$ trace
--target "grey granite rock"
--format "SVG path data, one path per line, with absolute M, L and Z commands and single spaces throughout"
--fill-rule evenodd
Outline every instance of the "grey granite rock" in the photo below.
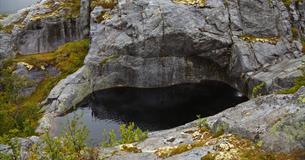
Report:
M 205 7 L 175 3 L 169 0 L 154 0 L 148 1 L 144 0 L 130 1 L 121 0 L 115 8 L 111 10 L 100 7 L 96 7 L 91 13 L 91 27 L 90 32 L 91 40 L 90 49 L 85 61 L 85 65 L 76 72 L 60 82 L 52 90 L 43 104 L 45 113 L 37 130 L 40 132 L 49 127 L 53 118 L 64 113 L 74 107 L 88 95 L 95 91 L 118 86 L 141 87 L 160 87 L 183 83 L 197 83 L 203 80 L 215 80 L 224 82 L 239 90 L 253 99 L 253 91 L 256 86 L 263 84 L 260 94 L 270 94 L 280 89 L 293 86 L 295 77 L 302 76 L 302 62 L 304 58 L 301 52 L 302 48 L 298 39 L 293 40 L 291 12 L 280 0 L 264 1 L 240 0 L 229 0 L 225 2 L 221 0 L 207 0 Z M 294 110 L 291 112 L 297 114 L 301 112 L 294 112 L 295 108 L 301 108 L 293 99 L 294 95 L 269 95 L 269 96 L 251 100 L 245 104 L 236 107 L 219 114 L 234 118 L 234 119 L 226 119 L 218 115 L 210 118 L 212 126 L 223 121 L 234 124 L 228 131 L 253 139 L 257 139 L 256 124 L 262 125 L 258 132 L 265 133 L 258 138 L 266 142 L 265 147 L 272 150 L 281 151 L 288 151 L 301 146 L 302 140 L 295 138 L 292 142 L 288 142 L 285 133 L 277 145 L 267 133 L 270 129 L 273 118 L 283 116 L 282 111 L 286 110 Z M 302 120 L 302 116 L 297 115 L 292 119 L 286 120 L 293 124 Z M 97 21 L 97 17 L 106 12 L 109 16 L 101 21 Z M 242 111 L 247 109 L 252 112 L 249 117 L 243 115 Z M 297 8 L 295 12 L 301 12 L 302 8 Z M 286 148 L 278 145 L 286 143 Z M 247 36 L 254 38 L 247 41 Z M 146 153 L 140 156 L 147 157 Z M 252 120 L 256 123 L 251 124 Z M 240 121 L 234 121 L 235 118 Z
M 221 127 L 224 131 L 236 134 L 257 141 L 263 141 L 263 147 L 269 150 L 287 152 L 297 149 L 305 149 L 305 129 L 304 125 L 305 111 L 305 105 L 304 101 L 305 93 L 305 86 L 298 91 L 298 92 L 293 95 L 275 95 L 273 94 L 253 99 L 226 110 L 214 116 L 208 117 L 208 125 L 215 131 Z
M 14 56 L 13 50 L 13 46 L 12 37 L 10 34 L 4 33 L 0 31 L 0 65 L 1 63 L 4 59 L 6 59 L 10 58 Z
M 82 0 L 80 6 L 80 16 L 68 16 L 70 11 L 62 7 L 64 9 L 53 11 L 57 7 L 62 3 L 56 1 L 44 0 L 30 7 L 23 9 L 19 11 L 15 14 L 10 15 L 2 20 L 0 23 L 3 27 L 14 25 L 14 27 L 12 30 L 10 41 L 12 42 L 12 45 L 7 47 L 3 46 L 8 49 L 12 46 L 16 46 L 13 51 L 22 54 L 32 54 L 37 53 L 48 52 L 53 50 L 64 43 L 81 39 L 88 37 L 89 31 L 89 26 L 90 16 L 89 18 L 90 4 L 91 0 Z M 0 39 L 1 48 L 3 42 L 2 43 Z M 53 16 L 45 16 L 49 14 Z M 49 2 L 51 5 L 47 5 Z

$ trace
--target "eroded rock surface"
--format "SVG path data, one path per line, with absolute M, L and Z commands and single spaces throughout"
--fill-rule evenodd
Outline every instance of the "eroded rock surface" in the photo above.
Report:
M 262 140 L 264 147 L 270 150 L 288 152 L 298 148 L 303 150 L 305 146 L 305 100 L 305 86 L 298 91 L 298 92 L 293 95 L 275 95 L 273 94 L 250 100 L 247 102 L 240 104 L 235 107 L 226 110 L 214 116 L 208 117 L 208 125 L 215 131 L 221 129 L 225 131 L 243 136 L 256 141 Z
M 266 84 L 261 91 L 265 94 L 271 93 L 276 90 L 292 86 L 294 79 L 302 74 L 300 67 L 302 67 L 302 47 L 299 41 L 292 41 L 290 12 L 281 1 L 263 2 L 244 0 L 239 2 L 231 0 L 226 3 L 220 0 L 207 0 L 204 8 L 196 5 L 187 5 L 173 2 L 169 0 L 140 1 L 120 1 L 115 9 L 106 9 L 98 6 L 91 13 L 91 44 L 89 53 L 85 60 L 85 66 L 73 75 L 68 77 L 57 85 L 51 92 L 45 104 L 47 110 L 55 114 L 60 114 L 69 109 L 89 94 L 95 91 L 116 86 L 151 87 L 160 87 L 183 83 L 199 82 L 203 80 L 216 80 L 225 82 L 238 89 L 251 98 L 254 87 L 262 83 Z M 73 91 L 66 95 L 66 91 Z
M 135 159 L 141 160 L 158 159 L 179 159 L 198 160 L 210 153 L 214 154 L 216 159 L 242 159 L 243 153 L 248 147 L 253 148 L 254 146 L 244 145 L 248 142 L 234 136 L 235 135 L 253 140 L 258 145 L 268 150 L 286 152 L 290 152 L 298 150 L 304 151 L 305 143 L 304 139 L 305 135 L 304 119 L 305 107 L 305 86 L 296 93 L 288 95 L 269 95 L 256 98 L 244 103 L 240 104 L 233 108 L 228 109 L 214 116 L 208 117 L 206 120 L 199 120 L 168 130 L 153 132 L 149 134 L 149 138 L 142 142 L 136 143 L 132 145 L 125 145 L 109 148 L 100 148 L 100 155 L 112 159 L 120 160 Z M 208 132 L 202 131 L 196 129 L 200 121 L 202 121 L 215 133 L 225 133 L 219 136 L 212 135 Z M 300 159 L 304 158 L 304 152 L 302 153 Z M 256 150 L 248 150 L 253 153 Z
M 11 34 L 9 39 L 11 43 L 6 48 L 13 48 L 15 53 L 24 54 L 30 54 L 48 52 L 53 50 L 63 44 L 68 42 L 82 39 L 88 36 L 89 31 L 89 25 L 88 27 L 89 20 L 90 0 L 85 0 L 79 1 L 79 4 L 73 4 L 78 2 L 67 2 L 59 0 L 54 1 L 48 0 L 44 0 L 32 6 L 21 10 L 14 14 L 10 15 L 2 20 L 0 22 L 2 26 L 2 30 L 0 33 L 4 35 L 3 31 Z M 8 43 L 0 41 L 1 46 Z M 6 54 L 1 52 L 1 56 Z M 5 53 L 9 54 L 9 52 Z
M 261 94 L 269 94 L 281 89 L 293 86 L 295 78 L 302 76 L 304 56 L 301 39 L 304 34 L 304 2 L 293 2 L 288 6 L 279 0 L 263 1 L 241 0 L 206 0 L 205 5 L 194 3 L 180 3 L 180 1 L 162 0 L 140 0 L 134 1 L 120 0 L 115 8 L 111 9 L 98 6 L 91 12 L 90 35 L 91 39 L 90 50 L 85 60 L 85 65 L 76 72 L 60 82 L 52 90 L 47 98 L 43 103 L 44 115 L 37 130 L 39 133 L 50 126 L 53 118 L 66 112 L 75 106 L 87 96 L 95 91 L 108 88 L 121 86 L 138 87 L 157 87 L 168 86 L 181 83 L 195 83 L 204 80 L 213 80 L 222 81 L 241 91 L 250 98 L 254 97 L 253 90 L 259 85 Z M 295 95 L 271 95 L 252 100 L 209 118 L 209 124 L 211 128 L 215 128 L 216 124 L 229 124 L 225 131 L 241 135 L 254 140 L 263 140 L 266 148 L 278 151 L 290 151 L 295 148 L 304 148 L 304 131 L 290 132 L 298 126 L 303 126 L 304 116 L 304 105 L 297 100 L 304 93 L 300 91 Z M 46 17 L 42 19 L 34 16 L 35 21 L 31 21 L 31 16 L 37 12 L 44 14 L 52 12 L 47 7 L 39 5 L 24 10 L 1 21 L 4 25 L 8 26 L 10 22 L 22 22 L 20 26 L 15 26 L 12 33 L 17 41 L 16 48 L 23 54 L 48 51 L 62 43 L 80 38 L 89 32 L 83 27 L 88 26 L 88 19 L 81 19 L 89 16 L 87 8 L 81 9 L 82 16 L 76 18 Z M 67 11 L 58 9 L 55 13 L 63 16 Z M 280 128 L 275 127 L 275 132 L 279 135 L 273 135 L 274 123 L 279 123 Z M 83 6 L 90 6 L 90 1 L 81 1 Z M 0 37 L 1 43 L 8 41 Z M 151 155 L 141 154 L 144 158 Z M 54 3 L 54 8 L 61 3 Z M 249 111 L 249 115 L 242 111 Z M 284 133 L 287 129 L 289 133 Z

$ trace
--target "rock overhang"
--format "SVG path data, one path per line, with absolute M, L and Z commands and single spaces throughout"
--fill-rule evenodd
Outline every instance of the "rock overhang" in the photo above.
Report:
M 274 0 L 275 7 L 271 9 L 267 7 L 265 2 L 256 5 L 264 5 L 263 7 L 248 8 L 249 14 L 243 19 L 238 8 L 257 2 L 245 0 L 240 4 L 233 0 L 224 5 L 222 1 L 210 0 L 205 7 L 201 8 L 173 3 L 168 0 L 156 0 L 152 1 L 136 1 L 132 2 L 120 1 L 117 7 L 109 11 L 110 17 L 98 23 L 93 19 L 91 23 L 91 46 L 83 67 L 75 73 L 60 82 L 51 92 L 44 106 L 48 113 L 42 120 L 42 125 L 53 117 L 70 109 L 87 96 L 95 91 L 118 86 L 143 87 L 158 87 L 190 82 L 199 82 L 203 80 L 219 80 L 228 84 L 252 98 L 254 89 L 269 94 L 284 87 L 289 87 L 294 78 L 300 75 L 299 68 L 303 57 L 297 43 L 291 41 L 290 21 L 285 14 L 289 14 L 287 10 L 283 9 L 283 3 Z M 266 12 L 269 18 L 278 11 L 283 12 L 277 16 L 279 21 L 268 21 L 268 19 L 256 18 L 252 12 L 258 12 L 258 8 L 262 14 Z M 91 14 L 97 14 L 102 13 L 103 9 L 99 8 L 99 12 L 95 9 Z M 281 85 L 285 82 L 278 83 L 279 79 L 289 83 L 289 86 Z M 297 73 L 286 76 L 281 70 L 287 73 Z M 262 23 L 259 25 L 252 25 L 251 18 L 254 23 Z M 243 39 L 249 34 L 254 37 Z M 276 30 L 269 33 L 270 29 Z

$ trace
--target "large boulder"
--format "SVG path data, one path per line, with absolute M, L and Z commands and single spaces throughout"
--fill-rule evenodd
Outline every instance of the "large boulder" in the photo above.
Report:
M 214 116 L 212 116 L 207 119 L 209 127 L 213 130 L 216 131 L 221 129 L 227 132 L 233 133 L 257 141 L 263 141 L 263 147 L 269 150 L 287 152 L 299 149 L 304 150 L 305 146 L 305 87 L 304 87 L 294 94 L 286 95 L 277 95 L 273 94 L 256 98 L 248 101 L 226 110 Z

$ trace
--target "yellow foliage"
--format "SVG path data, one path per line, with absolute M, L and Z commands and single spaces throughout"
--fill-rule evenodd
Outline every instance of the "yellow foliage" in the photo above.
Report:
M 279 40 L 279 38 L 277 37 L 258 37 L 251 35 L 244 35 L 240 36 L 241 39 L 248 42 L 252 43 L 253 42 L 260 42 L 265 43 L 276 44 Z
M 204 7 L 206 2 L 206 0 L 173 0 L 173 2 L 187 5 L 195 5 L 200 7 Z
M 92 0 L 91 7 L 94 8 L 97 6 L 100 6 L 106 9 L 112 9 L 118 4 L 118 0 Z

